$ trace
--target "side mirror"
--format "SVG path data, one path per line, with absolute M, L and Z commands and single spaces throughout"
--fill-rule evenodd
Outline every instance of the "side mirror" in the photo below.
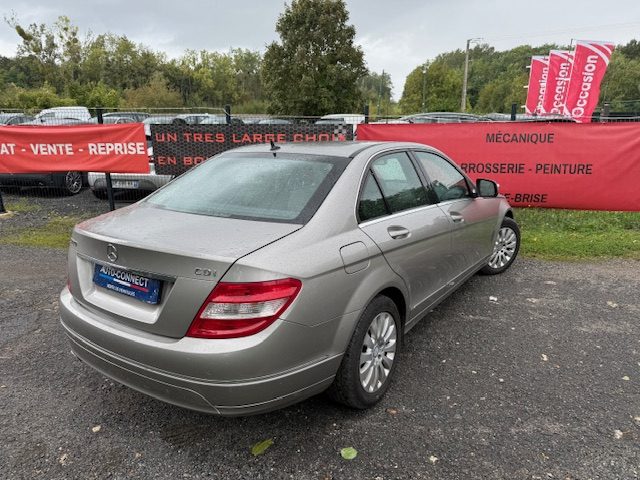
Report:
M 485 179 L 478 179 L 476 183 L 476 187 L 477 195 L 481 197 L 496 197 L 498 194 L 498 185 L 493 181 Z

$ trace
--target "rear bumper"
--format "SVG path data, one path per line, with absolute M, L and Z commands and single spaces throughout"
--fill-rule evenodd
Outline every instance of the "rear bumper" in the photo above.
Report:
M 142 338 L 134 340 L 125 335 L 120 336 L 114 328 L 97 320 L 94 314 L 77 303 L 65 289 L 60 296 L 61 323 L 70 339 L 73 353 L 90 366 L 118 382 L 163 401 L 190 409 L 227 416 L 257 414 L 280 408 L 295 403 L 324 390 L 331 384 L 341 361 L 341 355 L 326 355 L 315 361 L 286 370 L 248 379 L 223 379 L 202 378 L 202 363 L 211 366 L 204 368 L 213 372 L 221 368 L 231 371 L 235 369 L 233 362 L 251 363 L 257 366 L 269 361 L 262 346 L 253 349 L 242 348 L 235 352 L 225 348 L 218 351 L 198 352 L 200 365 L 194 367 L 194 373 L 171 371 L 171 358 L 176 357 L 176 365 L 187 354 L 176 344 L 185 343 L 190 350 L 194 348 L 202 350 L 212 345 L 211 341 L 188 338 L 170 340 L 171 347 L 163 348 Z M 145 352 L 142 358 L 163 357 L 163 369 L 115 352 L 104 346 L 122 344 L 121 351 L 136 347 L 138 341 L 137 350 Z M 281 356 L 287 353 L 280 350 L 270 352 L 270 356 Z
M 173 177 L 172 175 L 159 175 L 154 173 L 144 174 L 122 174 L 115 173 L 111 175 L 112 182 L 116 182 L 120 180 L 127 181 L 138 181 L 138 186 L 137 190 L 153 191 L 165 185 L 171 181 Z M 102 173 L 90 172 L 88 178 L 89 187 L 93 190 L 107 190 L 105 175 Z M 135 190 L 137 189 L 123 189 L 126 190 Z M 120 188 L 114 187 L 116 189 Z

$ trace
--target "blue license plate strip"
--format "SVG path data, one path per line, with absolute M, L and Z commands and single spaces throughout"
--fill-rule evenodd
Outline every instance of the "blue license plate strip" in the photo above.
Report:
M 149 304 L 156 304 L 160 301 L 161 281 L 131 272 L 106 265 L 95 264 L 93 280 L 95 284 L 101 287 L 136 299 Z

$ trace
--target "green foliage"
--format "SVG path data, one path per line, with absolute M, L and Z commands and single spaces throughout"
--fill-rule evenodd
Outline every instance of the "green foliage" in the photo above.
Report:
M 73 227 L 84 219 L 79 217 L 56 216 L 51 218 L 45 225 L 37 227 L 21 229 L 7 232 L 0 237 L 0 244 L 12 244 L 22 246 L 57 248 L 63 249 L 68 247 Z
M 138 108 L 143 107 L 156 108 L 160 108 L 164 107 L 169 108 L 182 106 L 182 99 L 179 92 L 169 87 L 166 80 L 161 73 L 155 73 L 147 84 L 137 88 L 129 88 L 124 90 L 120 106 L 124 108 Z
M 376 117 L 393 114 L 394 105 L 391 98 L 392 94 L 392 81 L 390 75 L 384 71 L 380 74 L 376 72 L 369 71 L 366 75 L 362 77 L 359 83 L 360 90 L 365 104 L 369 104 L 371 116 Z
M 428 111 L 458 111 L 460 104 L 460 98 L 462 86 L 462 74 L 460 70 L 453 68 L 446 58 L 440 58 L 429 64 L 424 74 L 425 64 L 417 67 L 410 73 L 406 80 L 402 97 L 400 101 L 400 109 L 402 113 L 407 114 Z M 423 106 L 423 94 L 424 96 L 424 109 Z
M 640 47 L 637 43 L 630 48 L 621 48 L 620 51 L 614 51 L 611 61 L 604 78 L 601 89 L 601 99 L 610 103 L 612 111 L 625 112 L 623 111 L 636 112 L 640 111 L 640 56 L 636 56 L 635 49 Z M 624 54 L 625 50 L 628 54 Z
M 0 94 L 0 105 L 7 108 L 22 109 L 41 109 L 59 106 L 67 106 L 76 104 L 74 99 L 58 95 L 53 87 L 46 83 L 39 88 L 27 89 L 10 84 Z
M 534 47 L 523 45 L 507 51 L 499 52 L 489 45 L 484 44 L 471 47 L 469 54 L 469 67 L 467 93 L 467 108 L 479 113 L 498 112 L 509 112 L 513 101 L 519 106 L 523 104 L 526 98 L 526 91 L 524 87 L 528 81 L 528 72 L 526 68 L 529 64 L 532 55 L 548 54 L 550 49 L 563 47 L 550 44 Z M 459 111 L 462 88 L 465 52 L 459 49 L 438 55 L 429 65 L 426 77 L 425 90 L 425 111 Z M 413 113 L 422 111 L 423 65 L 419 65 L 407 77 L 400 105 L 403 113 Z
M 268 46 L 264 57 L 262 73 L 266 91 L 271 103 L 269 110 L 273 113 L 295 115 L 317 115 L 339 112 L 348 113 L 361 110 L 363 99 L 357 83 L 366 73 L 362 49 L 354 45 L 355 27 L 347 24 L 348 14 L 344 0 L 293 0 L 277 21 L 276 30 L 280 37 L 280 43 L 273 42 Z

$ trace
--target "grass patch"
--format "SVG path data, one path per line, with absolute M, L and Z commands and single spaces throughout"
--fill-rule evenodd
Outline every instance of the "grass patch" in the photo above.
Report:
M 29 212 L 39 211 L 42 208 L 38 204 L 31 202 L 24 198 L 11 202 L 5 203 L 5 209 L 10 212 L 28 213 Z
M 521 252 L 525 256 L 553 260 L 579 260 L 597 258 L 621 258 L 640 259 L 640 212 L 612 212 L 522 208 L 516 208 L 514 211 L 515 217 L 521 228 L 522 234 L 522 243 Z
M 33 228 L 16 230 L 5 234 L 0 238 L 0 243 L 17 245 L 22 246 L 43 247 L 56 248 L 67 248 L 73 227 L 84 219 L 77 217 L 53 217 L 43 226 Z

